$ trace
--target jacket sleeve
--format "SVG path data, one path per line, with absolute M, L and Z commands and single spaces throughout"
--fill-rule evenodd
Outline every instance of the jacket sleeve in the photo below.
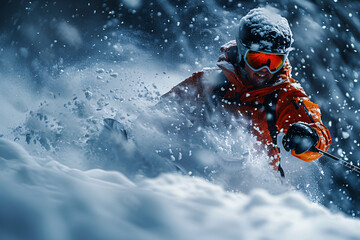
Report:
M 290 125 L 297 122 L 302 122 L 307 123 L 317 131 L 319 138 L 319 140 L 316 146 L 319 149 L 325 151 L 329 148 L 331 141 L 331 137 L 329 131 L 323 124 L 321 120 L 321 113 L 318 105 L 310 101 L 309 97 L 302 91 L 298 90 L 294 90 L 294 91 L 279 97 L 277 113 L 277 126 L 279 131 L 286 133 Z M 319 158 L 323 155 L 322 154 L 309 151 L 298 155 L 292 150 L 291 153 L 294 156 L 304 161 L 310 162 Z
M 161 98 L 162 101 L 167 101 L 165 100 L 179 102 L 186 100 L 196 100 L 190 98 L 198 98 L 202 96 L 203 94 L 203 87 L 201 81 L 202 77 L 204 73 L 202 72 L 197 72 L 174 87 L 168 92 L 164 94 Z

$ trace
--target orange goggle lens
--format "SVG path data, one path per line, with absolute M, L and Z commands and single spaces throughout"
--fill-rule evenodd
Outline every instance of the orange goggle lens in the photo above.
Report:
M 276 72 L 284 65 L 286 57 L 286 55 L 280 54 L 274 54 L 268 53 L 249 50 L 246 53 L 245 57 L 245 61 L 252 69 L 256 71 L 261 69 L 262 68 L 267 66 L 267 67 L 271 73 L 275 73 Z

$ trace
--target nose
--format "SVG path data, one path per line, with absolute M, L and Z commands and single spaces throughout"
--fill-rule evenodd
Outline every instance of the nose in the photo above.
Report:
M 264 73 L 269 73 L 268 69 L 266 68 L 264 68 L 258 71 L 260 73 L 266 74 Z

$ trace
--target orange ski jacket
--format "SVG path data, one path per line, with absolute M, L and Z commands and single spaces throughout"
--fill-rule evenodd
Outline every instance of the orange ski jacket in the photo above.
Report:
M 299 83 L 291 77 L 291 67 L 288 59 L 280 73 L 274 77 L 270 84 L 260 87 L 255 87 L 243 77 L 240 68 L 236 62 L 237 50 L 236 43 L 233 41 L 220 48 L 222 53 L 218 61 L 218 69 L 209 69 L 195 73 L 190 77 L 176 86 L 163 96 L 164 99 L 171 99 L 178 102 L 186 99 L 195 101 L 199 104 L 206 104 L 215 99 L 223 107 L 228 111 L 241 116 L 250 120 L 251 132 L 264 146 L 267 151 L 270 158 L 270 164 L 277 170 L 280 162 L 279 149 L 277 145 L 277 135 L 282 132 L 286 134 L 290 125 L 297 122 L 305 122 L 315 129 L 319 136 L 319 140 L 316 147 L 324 151 L 328 149 L 331 142 L 330 134 L 328 130 L 322 123 L 320 110 L 317 104 L 313 103 L 309 98 Z M 310 151 L 297 155 L 292 149 L 291 154 L 296 157 L 304 161 L 309 162 L 317 159 L 323 155 Z

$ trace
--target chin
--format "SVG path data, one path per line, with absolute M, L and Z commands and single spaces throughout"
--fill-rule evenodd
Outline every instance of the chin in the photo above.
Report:
M 265 84 L 269 82 L 269 79 L 265 79 L 267 80 L 257 80 L 253 81 L 254 85 L 259 86 L 265 85 Z

